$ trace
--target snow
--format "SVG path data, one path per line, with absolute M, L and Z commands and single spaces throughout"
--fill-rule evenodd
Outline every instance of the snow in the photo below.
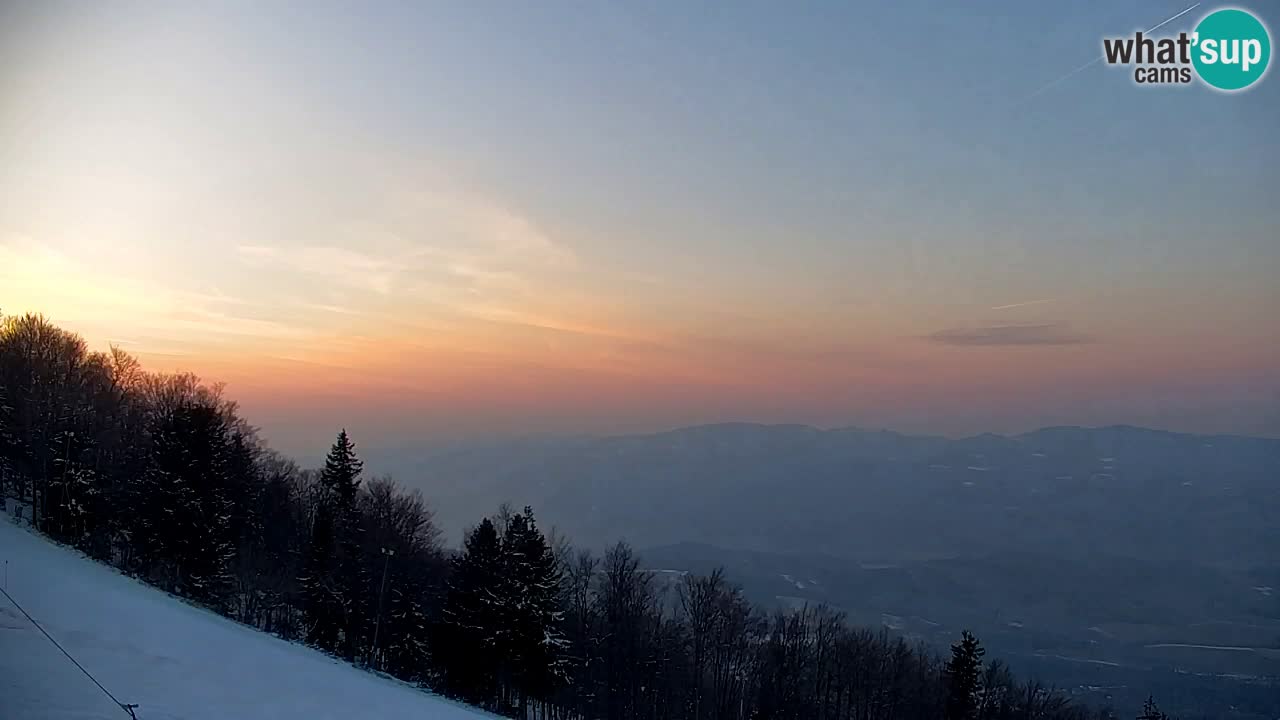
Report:
M 886 613 L 882 613 L 881 618 L 882 625 L 891 630 L 901 630 L 904 626 L 903 618 L 902 617 Z
M 1051 658 L 1071 662 L 1091 664 L 1113 667 L 1122 667 L 1119 663 L 1108 661 L 1094 659 L 1074 657 L 1046 653 L 1036 652 L 1032 656 L 1043 658 Z
M 795 586 L 796 588 L 801 590 L 806 589 L 806 584 L 802 581 L 795 579 L 792 575 L 788 574 L 782 574 L 781 577 L 787 582 Z
M 1199 649 L 1223 651 L 1248 652 L 1255 652 L 1259 649 L 1252 647 L 1230 646 L 1221 646 L 1197 644 L 1170 643 L 1147 644 L 1143 647 L 1152 649 L 1167 648 L 1180 648 Z
M 286 642 L 185 603 L 54 544 L 0 516 L 0 561 L 8 561 L 7 592 L 123 703 L 137 703 L 139 720 L 212 720 L 268 718 L 320 720 L 368 717 L 474 720 L 494 717 L 385 677 L 370 674 L 298 644 Z M 50 720 L 57 718 L 127 720 L 128 716 L 59 652 L 10 602 L 0 595 L 0 718 L 7 720 Z

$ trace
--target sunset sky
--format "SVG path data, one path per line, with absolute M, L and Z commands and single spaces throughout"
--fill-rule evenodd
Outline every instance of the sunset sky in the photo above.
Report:
M 1062 79 L 1100 53 L 1102 37 L 1150 27 L 1188 6 L 1164 0 L 940 3 L 886 3 L 330 3 L 7 3 L 0 11 L 0 312 L 40 311 L 101 349 L 117 343 L 155 369 L 185 369 L 222 382 L 277 448 L 313 457 L 343 424 L 368 446 L 416 446 L 522 433 L 634 431 L 727 420 L 869 426 L 952 434 L 1019 431 L 1043 425 L 1132 423 L 1184 430 L 1280 435 L 1280 76 L 1234 96 L 1195 87 L 1137 88 L 1126 70 L 1097 64 Z M 1161 30 L 1187 30 L 1214 5 L 1208 3 Z M 1276 33 L 1280 5 L 1256 5 Z

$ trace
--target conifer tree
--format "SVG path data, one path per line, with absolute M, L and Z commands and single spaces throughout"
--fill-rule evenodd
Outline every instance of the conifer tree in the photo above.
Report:
M 952 657 L 944 665 L 944 676 L 947 691 L 945 713 L 946 720 L 970 720 L 976 716 L 981 685 L 985 650 L 973 634 L 965 629 L 960 642 L 951 646 Z
M 319 646 L 338 652 L 349 660 L 354 658 L 365 628 L 365 569 L 362 560 L 360 540 L 361 528 L 355 505 L 363 465 L 355 453 L 355 447 L 344 429 L 339 434 L 327 457 L 319 482 L 321 493 L 315 515 L 303 582 L 309 625 L 308 639 Z
M 354 503 L 360 484 L 359 476 L 363 468 L 363 462 L 356 457 L 355 446 L 344 429 L 342 428 L 326 458 L 324 470 L 321 475 L 321 483 L 331 494 L 338 507 L 350 508 Z
M 1137 720 L 1172 720 L 1169 715 L 1161 711 L 1154 700 L 1153 696 L 1149 696 L 1144 705 L 1142 714 L 1138 716 Z
M 566 643 L 561 625 L 562 615 L 559 605 L 562 577 L 562 571 L 545 537 L 538 528 L 531 507 L 525 506 L 523 513 L 514 514 L 509 521 L 503 543 L 505 598 L 509 605 L 504 611 L 508 624 L 504 655 L 511 667 L 511 680 L 518 697 L 522 716 L 526 714 L 528 702 L 532 700 L 545 700 L 564 677 L 564 650 Z
M 502 582 L 503 565 L 501 544 L 495 527 L 489 518 L 485 518 L 465 539 L 463 553 L 454 558 L 443 614 L 438 643 L 447 691 L 454 696 L 491 707 L 497 695 L 498 668 L 502 650 L 498 634 L 503 622 L 499 597 L 495 590 Z

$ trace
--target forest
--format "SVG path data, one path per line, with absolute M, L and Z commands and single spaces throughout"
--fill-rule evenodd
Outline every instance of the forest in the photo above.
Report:
M 503 506 L 472 524 L 461 548 L 448 547 L 426 498 L 386 477 L 366 476 L 353 438 L 339 430 L 322 468 L 307 469 L 271 450 L 220 387 L 188 374 L 151 373 L 118 347 L 92 353 L 83 339 L 38 315 L 0 316 L 0 493 L 19 500 L 33 526 L 48 536 L 172 594 L 255 628 L 320 649 L 339 658 L 512 718 L 631 720 L 806 720 L 1110 718 L 1110 709 L 1085 707 L 1032 679 L 1018 679 L 999 659 L 987 659 L 979 640 L 966 632 L 945 656 L 883 630 L 852 627 L 837 609 L 819 606 L 785 611 L 753 607 L 723 572 L 666 578 L 647 570 L 625 541 L 596 552 L 540 526 L 532 508 Z M 1142 717 L 1164 717 L 1150 704 Z

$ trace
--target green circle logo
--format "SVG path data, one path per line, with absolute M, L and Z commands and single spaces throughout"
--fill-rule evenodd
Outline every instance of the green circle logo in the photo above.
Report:
M 1271 41 L 1267 29 L 1259 19 L 1247 11 L 1231 8 L 1216 11 L 1203 18 L 1197 26 L 1193 38 L 1192 62 L 1200 78 L 1214 88 L 1225 91 L 1237 91 L 1251 86 L 1265 74 L 1270 59 Z

